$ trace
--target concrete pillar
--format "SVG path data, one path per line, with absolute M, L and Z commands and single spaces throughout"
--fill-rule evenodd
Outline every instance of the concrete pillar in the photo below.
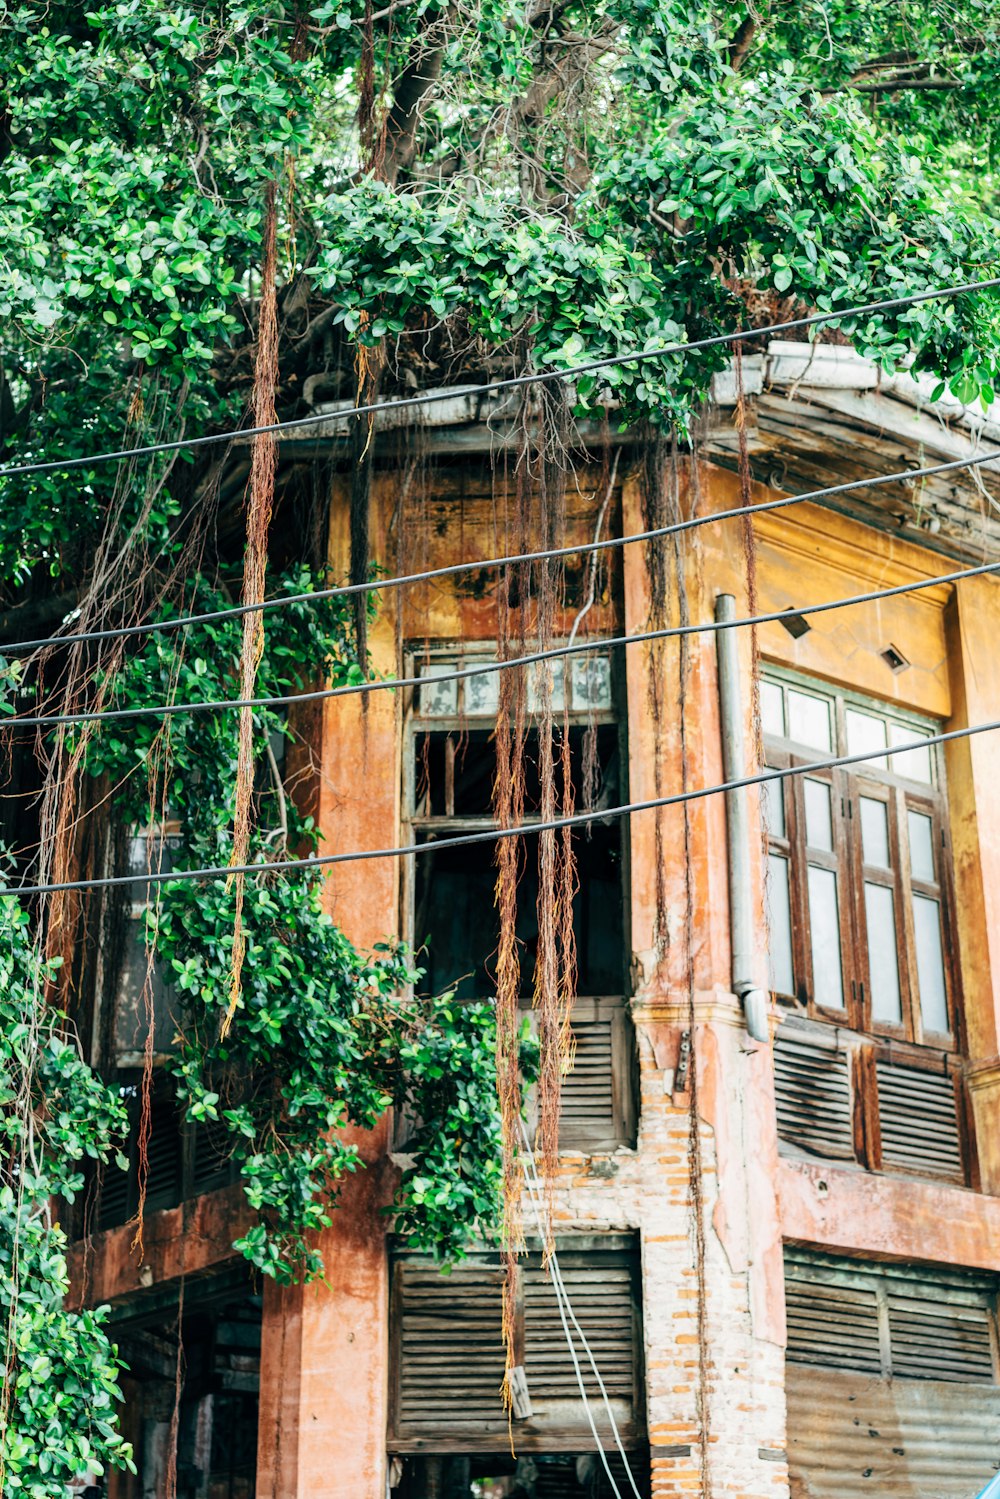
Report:
M 367 1166 L 345 1182 L 331 1225 L 319 1240 L 326 1271 L 324 1282 L 286 1289 L 265 1286 L 257 1499 L 384 1499 L 388 1344 L 388 1300 L 384 1205 L 391 1198 L 392 1178 L 387 1156 L 388 1121 L 371 1132 L 352 1132 Z M 327 701 L 314 745 L 318 778 L 313 792 L 324 851 L 394 845 L 399 831 L 398 705 L 393 693 Z M 327 882 L 327 908 L 352 942 L 363 948 L 398 932 L 398 860 L 334 867 Z M 332 506 L 330 557 L 335 577 L 347 576 L 348 507 L 346 489 L 342 487 Z M 369 646 L 375 670 L 389 674 L 396 664 L 393 616 L 384 607 L 370 631 Z M 373 557 L 383 556 L 378 503 L 372 505 Z

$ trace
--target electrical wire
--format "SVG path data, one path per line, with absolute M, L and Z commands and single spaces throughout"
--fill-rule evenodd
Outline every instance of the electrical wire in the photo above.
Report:
M 243 864 L 206 867 L 192 870 L 160 871 L 0 888 L 0 897 L 21 898 L 61 892 L 160 884 L 176 881 L 226 878 L 235 873 L 258 875 L 326 867 L 378 859 L 410 856 L 484 843 L 494 843 L 506 838 L 576 827 L 697 801 L 709 797 L 785 779 L 896 756 L 1000 730 L 1000 719 L 925 736 L 890 747 L 840 756 L 833 756 L 793 766 L 770 769 L 702 788 L 556 818 L 430 840 L 424 843 Z
M 74 457 L 9 466 L 0 469 L 0 479 L 44 472 L 64 472 L 98 464 L 196 448 L 272 433 L 295 430 L 333 419 L 351 419 L 448 401 L 457 397 L 479 397 L 560 379 L 568 379 L 614 367 L 741 342 L 781 332 L 845 320 L 871 313 L 901 308 L 1000 286 L 999 276 L 818 313 L 750 329 L 742 329 L 690 341 L 665 344 L 661 347 L 605 357 L 574 366 L 530 373 L 480 385 L 451 388 L 353 407 L 337 413 L 318 413 L 262 425 Z
M 583 1349 L 589 1361 L 603 1401 L 617 1448 L 635 1498 L 642 1499 L 630 1466 L 610 1400 L 594 1354 L 573 1309 L 569 1294 L 562 1277 L 555 1245 L 549 1247 L 547 1262 L 557 1297 L 563 1301 L 569 1319 L 578 1335 Z M 544 1241 L 545 1237 L 540 1207 L 541 1183 L 523 1117 L 520 1126 L 525 1152 L 522 1162 L 527 1186 L 539 1235 Z M 605 1469 L 616 1493 L 617 1489 L 609 1467 L 603 1446 L 597 1438 Z M 564 1328 L 572 1355 L 573 1347 L 564 1323 Z M 581 1381 L 580 1386 L 586 1404 L 587 1396 Z
M 6 728 L 46 728 L 179 715 L 198 712 L 235 710 L 245 708 L 273 708 L 383 691 L 436 686 L 562 658 L 641 643 L 780 622 L 792 616 L 810 616 L 878 601 L 938 586 L 942 586 L 1000 571 L 1000 562 L 990 563 L 812 605 L 794 606 L 746 617 L 681 625 L 585 640 L 497 661 L 491 661 L 425 676 L 387 678 L 293 694 L 234 700 L 198 700 L 179 703 L 115 709 L 97 709 L 68 714 L 16 715 L 0 719 L 0 734 Z
M 606 1451 L 600 1437 L 592 1411 L 578 1356 L 572 1340 L 562 1297 L 557 1288 L 556 1295 L 557 1308 L 589 1425 L 615 1498 L 623 1499 L 614 1477 Z M 525 1178 L 540 1235 L 544 1240 L 544 1231 L 532 1188 L 525 1168 Z
M 258 603 L 244 604 L 164 620 L 3 644 L 0 653 L 6 658 L 45 647 L 138 637 L 189 626 L 239 618 L 251 612 L 265 612 L 291 605 L 378 592 L 465 573 L 619 549 L 631 544 L 656 540 L 733 519 L 743 519 L 804 503 L 888 484 L 906 482 L 982 465 L 1000 458 L 1000 447 L 965 458 L 836 484 L 790 496 L 695 517 L 637 533 L 561 547 L 445 565 L 415 573 L 275 597 Z

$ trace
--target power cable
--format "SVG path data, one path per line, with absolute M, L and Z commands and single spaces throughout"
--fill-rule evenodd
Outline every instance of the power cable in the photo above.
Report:
M 334 866 L 377 859 L 408 856 L 483 843 L 494 843 L 506 838 L 562 829 L 662 809 L 788 778 L 895 756 L 952 742 L 1000 729 L 1000 719 L 926 736 L 889 747 L 840 756 L 833 756 L 793 766 L 774 768 L 702 788 L 552 819 L 524 823 L 505 829 L 496 828 L 429 841 L 425 843 L 271 861 L 166 872 L 161 871 L 2 888 L 0 895 L 15 899 L 65 891 L 161 884 L 173 881 L 225 878 L 237 873 L 256 875 Z
M 273 423 L 81 456 L 0 467 L 0 479 L 44 472 L 67 472 L 77 468 L 183 450 L 190 450 L 243 438 L 298 429 L 339 418 L 349 419 L 444 402 L 459 397 L 478 397 L 592 373 L 608 368 L 745 341 L 786 331 L 846 320 L 867 314 L 918 305 L 933 300 L 996 288 L 1000 285 L 999 276 L 808 315 L 751 329 L 742 329 L 690 341 L 665 344 L 661 347 L 606 357 L 573 366 L 525 374 L 475 386 L 449 388 L 353 407 L 335 413 L 323 412 Z
M 492 661 L 426 676 L 388 678 L 293 694 L 234 700 L 209 700 L 116 709 L 99 709 L 66 714 L 12 716 L 0 719 L 0 734 L 6 728 L 47 728 L 97 722 L 117 722 L 154 716 L 169 717 L 196 712 L 237 710 L 245 707 L 270 708 L 321 701 L 391 689 L 419 688 L 488 675 L 516 667 L 524 667 L 561 658 L 641 643 L 780 622 L 792 616 L 809 616 L 879 601 L 937 586 L 942 586 L 1000 571 L 1000 562 L 990 563 L 812 605 L 796 606 L 740 618 L 702 622 L 590 639 L 496 661 Z
M 583 1349 L 589 1361 L 602 1398 L 617 1448 L 635 1498 L 642 1499 L 629 1463 L 606 1387 L 593 1352 L 573 1309 L 569 1294 L 562 1277 L 555 1245 L 551 1244 L 547 1261 L 557 1298 L 562 1300 L 568 1317 L 578 1335 Z M 543 1242 L 545 1237 L 540 1208 L 541 1182 L 523 1118 L 519 1122 L 525 1149 L 523 1167 L 536 1225 Z M 603 1446 L 598 1437 L 598 1443 L 605 1469 L 616 1493 L 617 1489 L 608 1464 Z M 572 1343 L 564 1326 L 572 1355 Z
M 883 485 L 906 482 L 982 465 L 1000 458 L 1000 447 L 969 457 L 846 482 L 768 501 L 695 517 L 638 533 L 561 547 L 451 564 L 415 573 L 275 597 L 258 603 L 244 604 L 159 621 L 3 644 L 0 648 L 0 655 L 9 657 L 45 647 L 138 637 L 193 625 L 235 619 L 254 612 L 265 612 L 291 605 L 377 592 L 470 572 L 624 548 L 630 544 L 655 540 L 733 519 L 743 519 L 804 503 Z
M 557 1287 L 556 1292 L 557 1309 L 590 1429 L 614 1495 L 616 1499 L 623 1499 L 616 1482 L 591 1409 L 590 1401 L 577 1354 L 570 1332 L 562 1296 Z M 525 1165 L 525 1179 L 540 1236 L 544 1239 L 545 1235 L 530 1179 Z M 554 1251 L 550 1258 L 550 1264 L 554 1255 Z M 556 1286 L 555 1277 L 552 1284 Z

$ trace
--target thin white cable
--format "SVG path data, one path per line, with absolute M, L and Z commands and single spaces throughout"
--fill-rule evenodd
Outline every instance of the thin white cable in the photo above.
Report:
M 628 1460 L 608 1394 L 595 1357 L 584 1332 L 573 1309 L 570 1297 L 561 1274 L 557 1253 L 553 1245 L 549 1258 L 549 1265 L 557 1297 L 562 1297 L 569 1317 L 590 1363 L 611 1427 L 616 1445 L 635 1498 L 642 1499 Z M 521 1119 L 521 1131 L 525 1146 L 524 1168 L 527 1186 L 539 1232 L 545 1238 L 541 1224 L 539 1204 L 541 1193 L 541 1184 L 523 1119 Z
M 588 1394 L 577 1354 L 572 1339 L 561 1296 L 557 1290 L 556 1296 L 557 1306 L 564 1334 L 573 1364 L 577 1382 L 583 1402 L 589 1425 L 606 1473 L 616 1499 L 623 1499 L 615 1480 L 591 1410 Z M 525 1179 L 539 1234 L 544 1239 L 544 1228 L 525 1165 Z

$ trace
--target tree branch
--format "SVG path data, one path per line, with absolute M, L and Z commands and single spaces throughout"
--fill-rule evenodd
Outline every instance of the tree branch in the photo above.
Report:
M 434 18 L 422 38 L 415 39 L 411 59 L 402 73 L 394 92 L 394 98 L 387 122 L 383 174 L 386 181 L 394 185 L 400 174 L 411 166 L 416 150 L 416 139 L 422 103 L 440 76 L 443 62 L 448 26 L 452 18 L 452 7 Z
M 740 70 L 749 53 L 760 24 L 753 14 L 748 14 L 741 23 L 729 48 L 728 55 L 728 63 L 730 68 L 734 73 Z

